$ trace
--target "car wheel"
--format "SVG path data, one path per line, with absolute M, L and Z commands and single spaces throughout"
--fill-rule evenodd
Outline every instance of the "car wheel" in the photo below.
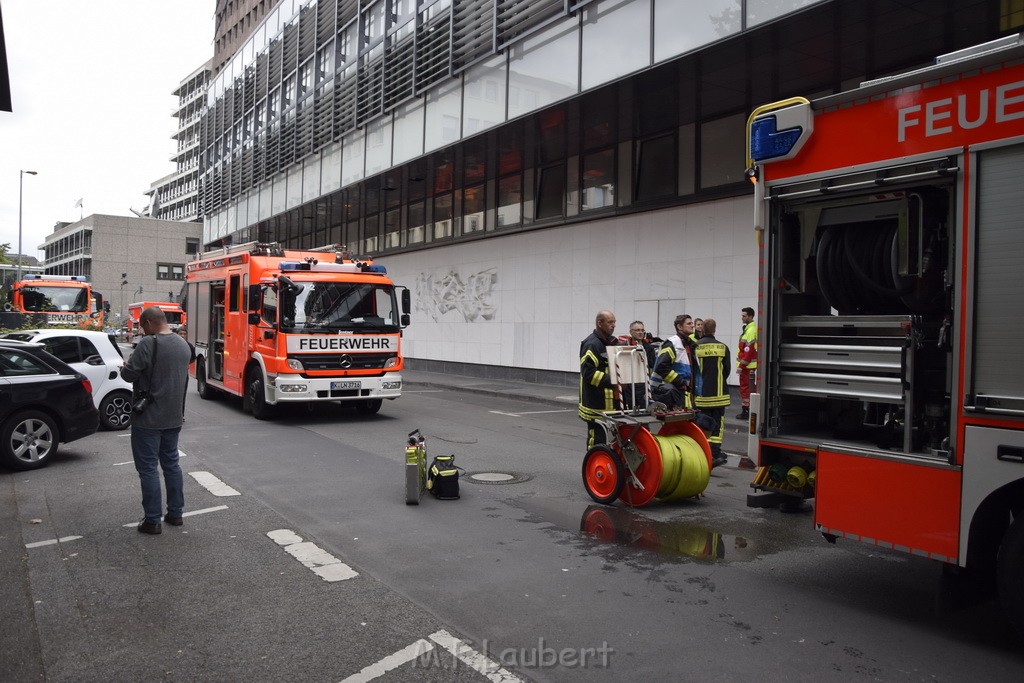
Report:
M 382 399 L 368 399 L 356 403 L 356 411 L 362 414 L 375 414 L 382 408 Z
M 249 409 L 257 420 L 267 420 L 272 419 L 274 412 L 274 407 L 266 402 L 266 398 L 262 374 L 259 368 L 255 367 L 249 372 L 246 384 L 246 397 Z
M 132 417 L 131 393 L 124 391 L 116 391 L 110 393 L 103 399 L 99 408 L 101 426 L 106 430 L 117 431 L 124 430 L 130 426 Z
M 60 436 L 58 427 L 52 418 L 46 414 L 38 411 L 26 410 L 15 414 L 6 421 L 0 431 L 0 457 L 5 465 L 15 470 L 30 470 L 45 466 L 58 449 Z
M 205 363 L 203 359 L 197 359 L 196 364 L 196 377 L 197 391 L 200 397 L 205 400 L 212 400 L 216 398 L 217 391 L 208 385 L 205 367 Z

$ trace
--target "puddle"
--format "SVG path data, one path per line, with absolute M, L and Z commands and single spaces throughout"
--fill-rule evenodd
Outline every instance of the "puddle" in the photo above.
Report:
M 747 562 L 789 549 L 794 549 L 807 542 L 807 528 L 795 529 L 790 525 L 759 526 L 756 530 L 746 531 L 751 525 L 741 519 L 718 526 L 696 516 L 722 517 L 713 511 L 679 508 L 671 513 L 689 515 L 684 519 L 659 519 L 635 509 L 617 505 L 609 506 L 546 498 L 524 497 L 509 502 L 530 515 L 521 521 L 550 524 L 549 531 L 568 535 L 562 542 L 583 546 L 586 551 L 613 555 L 618 561 L 636 550 L 653 553 L 662 558 L 680 561 Z
M 584 511 L 579 524 L 580 532 L 589 539 L 605 544 L 630 547 L 663 554 L 705 560 L 750 561 L 758 556 L 757 545 L 745 536 L 724 534 L 699 524 L 677 521 L 658 521 L 642 517 L 627 509 L 592 504 Z

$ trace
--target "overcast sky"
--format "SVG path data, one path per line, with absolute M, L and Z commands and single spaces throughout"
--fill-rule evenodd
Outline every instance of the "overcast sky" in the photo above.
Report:
M 38 171 L 38 176 L 24 175 L 23 214 L 23 253 L 43 257 L 36 249 L 58 221 L 74 221 L 93 213 L 131 216 L 130 207 L 140 211 L 148 204 L 144 193 L 153 182 L 176 170 L 170 159 L 177 145 L 170 137 L 175 131 L 177 98 L 170 95 L 184 78 L 212 57 L 214 0 L 0 0 L 12 91 L 13 113 L 0 112 L 0 243 L 7 242 L 15 254 L 18 243 L 19 169 Z M 74 205 L 82 197 L 83 209 Z

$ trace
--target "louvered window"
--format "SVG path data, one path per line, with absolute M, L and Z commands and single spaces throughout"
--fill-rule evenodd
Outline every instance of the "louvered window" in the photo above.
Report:
M 493 0 L 454 0 L 452 26 L 452 48 L 451 67 L 453 73 L 458 73 L 478 61 L 494 53 L 493 33 L 494 13 Z
M 451 30 L 451 8 L 434 5 L 421 12 L 416 39 L 415 72 L 415 89 L 417 94 L 422 93 L 449 75 L 449 41 Z
M 513 42 L 522 38 L 545 26 L 549 23 L 565 15 L 565 5 L 564 0 L 497 0 L 496 39 L 498 50 L 504 50 Z

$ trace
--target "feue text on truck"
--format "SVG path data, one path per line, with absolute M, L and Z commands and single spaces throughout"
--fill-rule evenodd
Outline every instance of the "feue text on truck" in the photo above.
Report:
M 759 337 L 761 362 L 752 399 L 748 455 L 759 464 L 748 504 L 793 506 L 814 498 L 814 525 L 828 540 L 849 539 L 942 561 L 949 575 L 994 593 L 1010 618 L 1024 630 L 1024 321 L 1020 287 L 1024 266 L 1024 40 L 1018 35 L 938 58 L 931 67 L 862 84 L 859 88 L 813 101 L 797 98 L 754 109 L 748 125 L 748 176 L 755 184 L 755 222 L 760 248 Z

